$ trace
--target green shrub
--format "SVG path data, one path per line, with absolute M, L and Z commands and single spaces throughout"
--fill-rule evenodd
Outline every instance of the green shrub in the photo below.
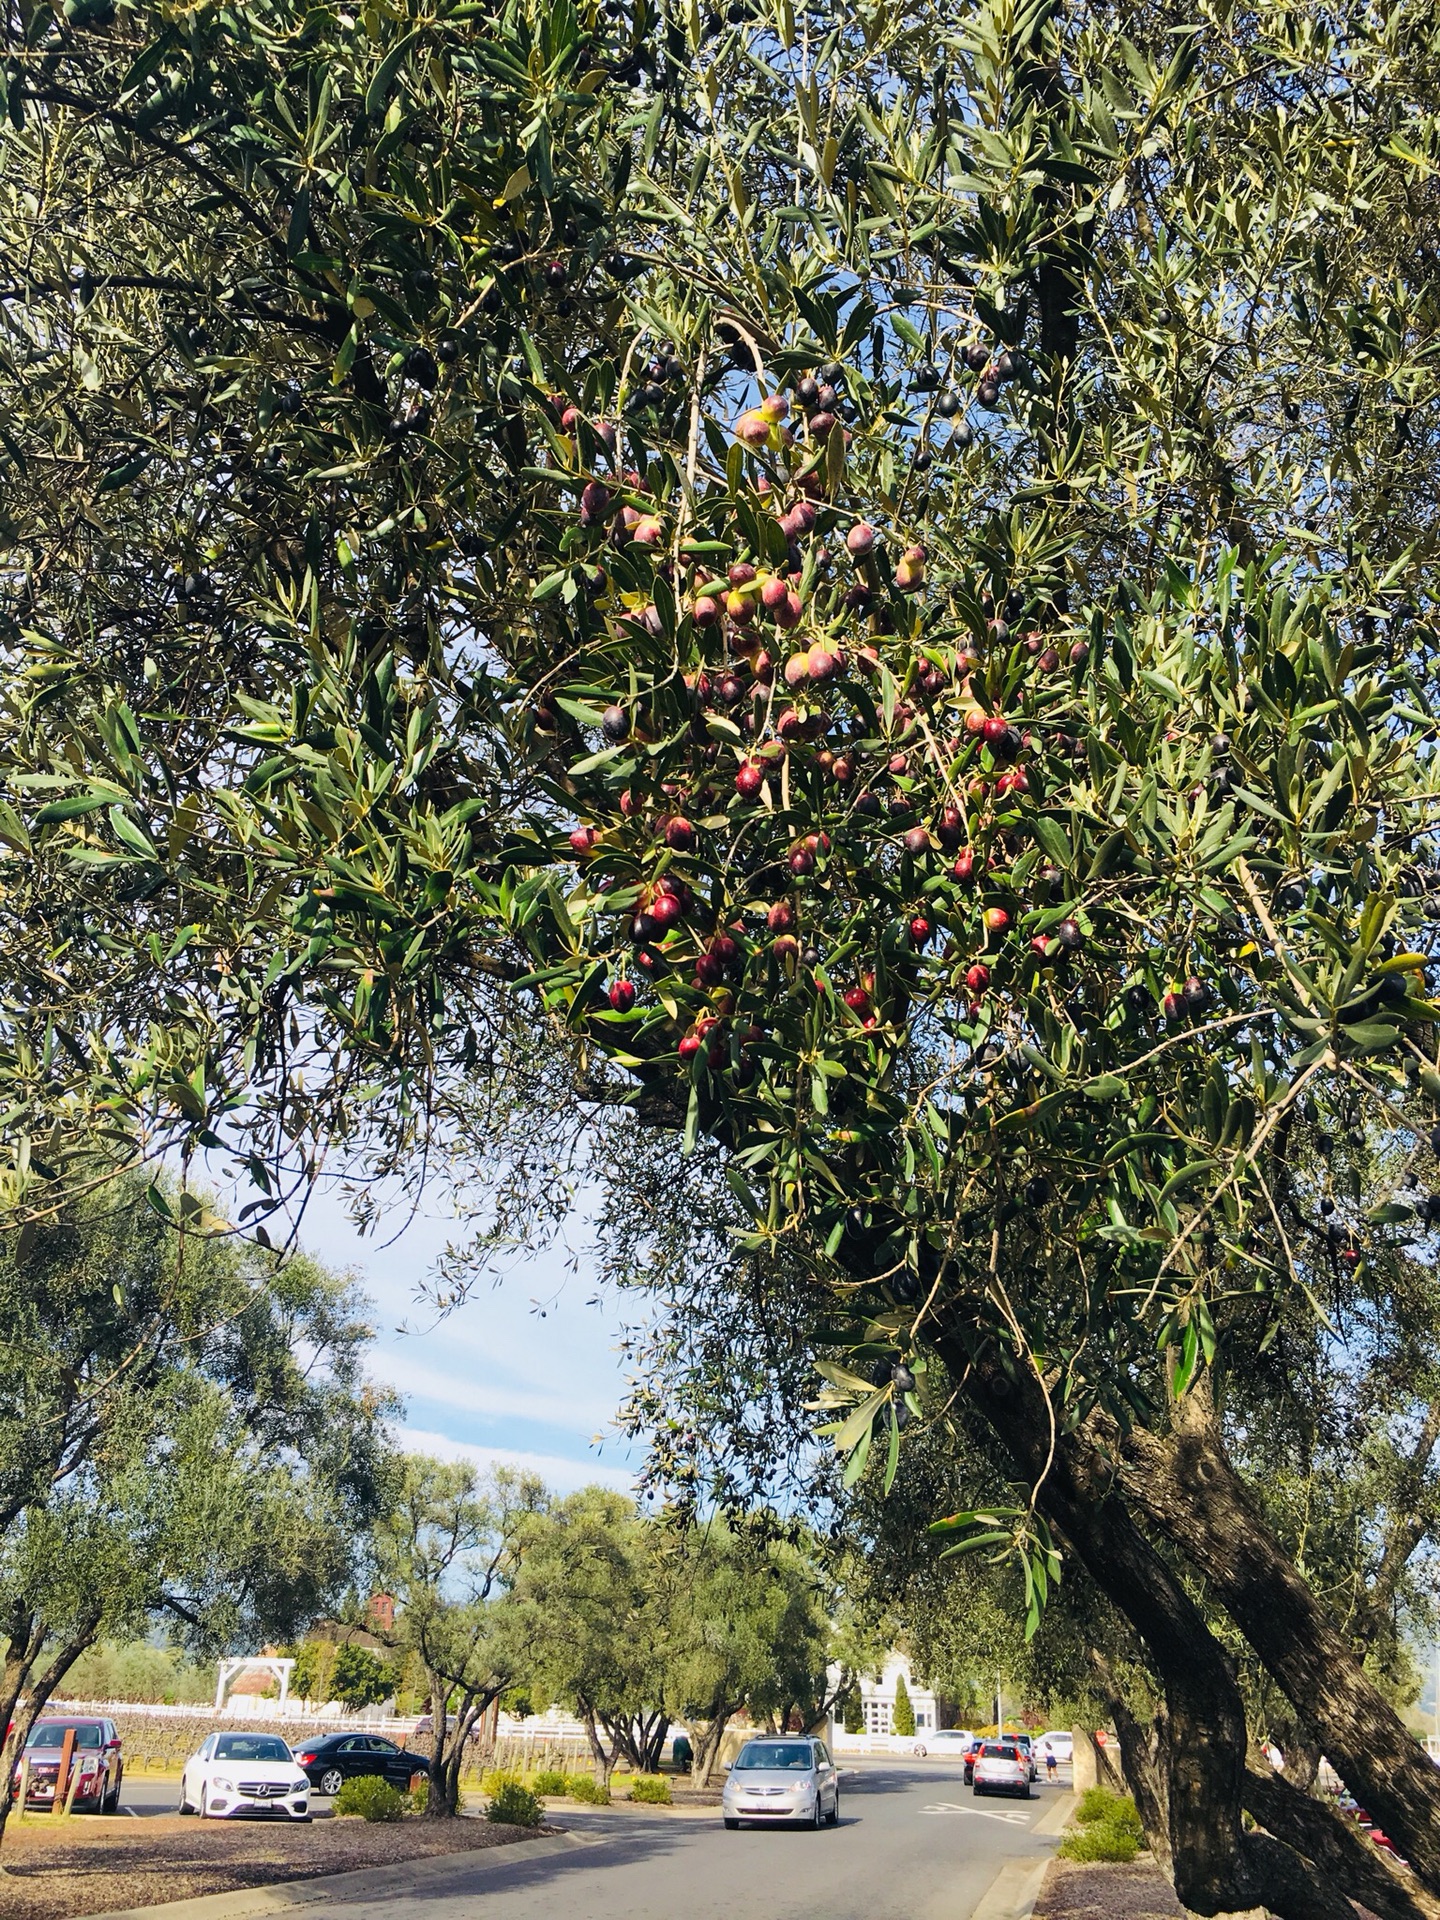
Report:
M 481 1778 L 481 1790 L 485 1795 L 493 1797 L 501 1791 L 507 1784 L 524 1785 L 523 1775 L 510 1769 L 492 1768 L 484 1771 Z
M 1129 1828 L 1139 1837 L 1142 1829 L 1135 1803 L 1129 1795 L 1122 1795 L 1095 1785 L 1085 1792 L 1075 1813 L 1077 1823 L 1084 1825 L 1100 1822 L 1106 1822 Z
M 1126 1862 L 1134 1860 L 1143 1841 L 1143 1830 L 1133 1798 L 1094 1786 L 1084 1794 L 1076 1811 L 1076 1827 L 1066 1835 L 1059 1850 L 1062 1856 L 1080 1862 Z
M 537 1772 L 533 1781 L 533 1790 L 537 1795 L 555 1797 L 564 1796 L 567 1790 L 567 1777 L 558 1770 L 545 1769 Z
M 366 1775 L 344 1781 L 334 1803 L 334 1811 L 337 1816 L 357 1816 L 369 1822 L 389 1822 L 403 1819 L 408 1797 L 378 1775 Z
M 543 1809 L 538 1798 L 516 1780 L 508 1778 L 491 1799 L 486 1811 L 488 1821 L 528 1827 L 538 1826 L 543 1820 Z
M 636 1775 L 632 1782 L 629 1796 L 632 1801 L 668 1805 L 672 1803 L 670 1784 L 665 1777 L 648 1775 Z
M 573 1775 L 567 1779 L 567 1790 L 570 1797 L 583 1804 L 602 1805 L 610 1803 L 609 1788 L 601 1786 L 591 1775 Z
M 1079 1862 L 1129 1862 L 1135 1859 L 1139 1850 L 1139 1839 L 1131 1828 L 1112 1821 L 1098 1820 L 1074 1829 L 1066 1835 L 1059 1849 L 1061 1856 Z

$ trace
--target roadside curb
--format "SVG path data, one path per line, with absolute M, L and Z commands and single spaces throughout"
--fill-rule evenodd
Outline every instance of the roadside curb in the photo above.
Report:
M 381 1867 L 363 1869 L 85 1916 L 85 1920 L 172 1920 L 248 1920 L 249 1916 L 283 1913 L 327 1902 L 344 1902 L 388 1895 L 399 1897 L 461 1865 L 469 1872 L 486 1872 L 521 1859 L 529 1861 L 600 1843 L 594 1837 L 565 1832 L 531 1841 L 513 1842 L 494 1847 L 429 1855 Z
M 1068 1823 L 1075 1809 L 1076 1797 L 1072 1789 L 1062 1794 L 1057 1803 L 1046 1812 L 1031 1831 L 1046 1836 L 1060 1833 Z
M 639 1818 L 654 1815 L 666 1820 L 720 1819 L 722 1811 L 720 1803 L 695 1806 L 631 1801 L 627 1799 L 618 1799 L 602 1807 L 585 1806 L 583 1818 L 589 1819 L 598 1815 L 602 1817 Z M 547 1815 L 573 1811 L 577 1803 L 557 1797 L 542 1799 Z
M 970 1920 L 1030 1920 L 1054 1858 L 1053 1853 L 1040 1860 L 1012 1860 L 1003 1866 L 972 1912 Z M 1048 1809 L 1029 1831 L 1033 1835 L 1049 1837 L 1059 1834 L 1068 1823 L 1076 1805 L 1073 1790 L 1060 1795 L 1057 1804 Z

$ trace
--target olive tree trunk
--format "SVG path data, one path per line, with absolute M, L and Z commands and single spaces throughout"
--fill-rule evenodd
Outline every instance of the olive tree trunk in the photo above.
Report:
M 1114 1486 L 1113 1466 L 1104 1456 L 1069 1435 L 1058 1435 L 1051 1459 L 1049 1414 L 1038 1379 L 995 1348 L 953 1337 L 943 1343 L 954 1378 L 968 1370 L 967 1392 L 1026 1476 L 1037 1486 L 1040 1510 L 1095 1582 L 1136 1629 L 1164 1692 L 1163 1768 L 1172 1879 L 1181 1902 L 1205 1917 L 1266 1907 L 1281 1920 L 1355 1920 L 1354 1908 L 1332 1873 L 1320 1870 L 1298 1849 L 1272 1834 L 1244 1831 L 1241 1800 L 1248 1742 L 1244 1706 L 1232 1663 L 1194 1603 L 1138 1528 Z
M 1225 1452 L 1213 1406 L 1201 1386 L 1177 1404 L 1171 1434 L 1160 1436 L 1138 1427 L 1116 1442 L 1124 1495 L 1129 1504 L 1168 1536 L 1206 1581 L 1347 1784 L 1371 1811 L 1432 1893 L 1440 1894 L 1440 1772 L 1364 1672 L 1361 1659 L 1285 1553 Z

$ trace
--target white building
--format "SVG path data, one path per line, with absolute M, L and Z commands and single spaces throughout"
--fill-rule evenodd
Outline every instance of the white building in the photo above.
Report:
M 908 1658 L 893 1650 L 886 1657 L 880 1676 L 864 1676 L 858 1681 L 866 1733 L 874 1735 L 889 1735 L 893 1730 L 894 1708 L 897 1680 L 903 1674 L 914 1714 L 917 1735 L 936 1730 L 939 1725 L 936 1697 L 931 1690 L 919 1684 L 913 1676 Z

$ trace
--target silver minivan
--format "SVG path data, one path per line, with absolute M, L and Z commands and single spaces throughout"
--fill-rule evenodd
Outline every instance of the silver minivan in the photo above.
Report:
M 839 1825 L 839 1775 L 823 1742 L 808 1736 L 753 1738 L 740 1749 L 727 1777 L 721 1798 L 725 1828 L 736 1831 L 746 1821 L 761 1823 L 797 1822 L 818 1828 L 824 1824 Z

